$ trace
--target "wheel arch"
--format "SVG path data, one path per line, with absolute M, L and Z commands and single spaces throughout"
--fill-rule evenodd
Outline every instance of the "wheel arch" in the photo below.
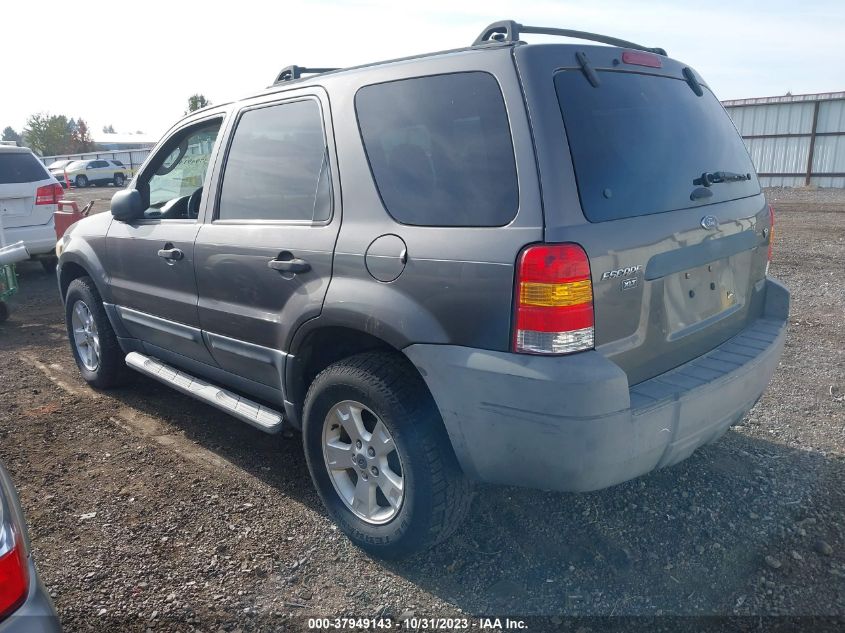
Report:
M 365 352 L 380 351 L 394 355 L 404 360 L 419 376 L 419 371 L 399 348 L 382 338 L 355 328 L 343 325 L 325 324 L 301 329 L 297 334 L 285 367 L 285 389 L 286 399 L 291 406 L 285 409 L 294 427 L 301 428 L 302 421 L 301 417 L 306 393 L 313 379 L 328 366 L 342 359 Z

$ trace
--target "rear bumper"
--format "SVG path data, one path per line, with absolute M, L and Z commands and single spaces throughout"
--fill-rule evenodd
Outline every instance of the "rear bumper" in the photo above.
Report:
M 26 601 L 14 612 L 0 623 L 0 633 L 61 633 L 61 626 L 54 606 L 42 583 L 38 577 L 31 559 L 29 564 L 30 582 L 30 588 Z
M 5 228 L 5 238 L 7 244 L 13 244 L 19 241 L 23 241 L 31 255 L 54 254 L 57 239 L 55 229 L 54 219 L 51 217 L 50 221 L 42 225 Z
M 737 335 L 702 356 L 657 377 L 629 388 L 625 373 L 596 350 L 562 357 L 541 357 L 439 345 L 412 345 L 404 351 L 422 374 L 438 405 L 460 464 L 469 476 L 487 482 L 563 491 L 586 491 L 604 488 L 681 461 L 700 446 L 718 439 L 731 425 L 737 423 L 762 395 L 779 361 L 784 342 L 789 306 L 789 293 L 780 283 L 767 279 L 764 315 Z

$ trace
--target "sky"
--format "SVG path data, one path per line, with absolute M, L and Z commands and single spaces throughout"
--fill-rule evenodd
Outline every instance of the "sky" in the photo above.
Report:
M 841 0 L 696 1 L 598 0 L 593 1 L 501 0 L 350 1 L 218 0 L 144 0 L 140 2 L 87 0 L 77 2 L 4 0 L 0 14 L 0 130 L 9 124 L 20 133 L 30 113 L 41 112 L 84 118 L 94 131 L 111 124 L 118 133 L 141 131 L 157 138 L 183 115 L 189 96 L 198 91 L 217 104 L 248 96 L 270 84 L 280 69 L 288 65 L 341 67 L 469 45 L 488 23 L 509 18 L 521 23 L 597 32 L 668 50 L 669 55 L 697 69 L 721 99 L 845 90 L 845 3 Z M 525 42 L 550 41 L 547 37 L 525 35 Z

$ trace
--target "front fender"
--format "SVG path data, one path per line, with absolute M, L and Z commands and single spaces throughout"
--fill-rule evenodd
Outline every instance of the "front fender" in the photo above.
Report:
M 108 274 L 104 264 L 106 237 L 112 218 L 110 214 L 104 213 L 82 219 L 73 225 L 65 234 L 62 252 L 58 259 L 57 272 L 60 292 L 63 301 L 67 283 L 63 283 L 68 266 L 72 264 L 79 266 L 84 269 L 94 282 L 101 297 L 104 302 L 111 303 L 111 297 Z

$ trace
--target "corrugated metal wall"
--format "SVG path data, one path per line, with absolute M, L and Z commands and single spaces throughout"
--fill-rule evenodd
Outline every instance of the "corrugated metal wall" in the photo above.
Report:
M 797 186 L 814 185 L 824 187 L 845 187 L 845 92 L 724 102 L 726 108 L 745 141 L 760 177 L 762 186 Z

